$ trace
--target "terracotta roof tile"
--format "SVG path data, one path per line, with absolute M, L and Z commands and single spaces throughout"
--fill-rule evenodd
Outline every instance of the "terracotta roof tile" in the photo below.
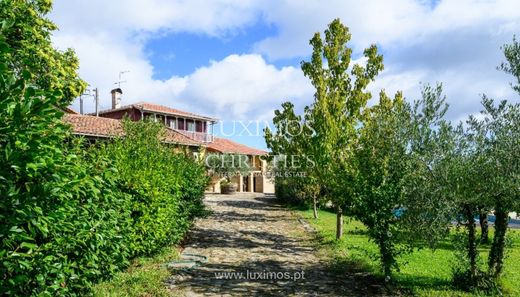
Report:
M 115 137 L 124 135 L 124 131 L 120 120 L 86 115 L 72 114 L 66 114 L 63 118 L 65 122 L 71 125 L 74 134 L 98 137 Z M 180 133 L 168 128 L 165 128 L 166 132 L 164 141 L 168 143 L 175 143 L 187 145 L 192 145 L 197 146 L 202 144 Z
M 161 105 L 151 103 L 143 102 L 139 102 L 134 104 L 123 106 L 116 109 L 112 109 L 100 111 L 99 114 L 105 114 L 110 113 L 116 111 L 131 109 L 131 108 L 142 109 L 146 111 L 149 111 L 169 114 L 190 117 L 199 119 L 203 119 L 211 121 L 216 121 L 216 119 L 211 117 L 205 116 L 200 115 L 180 110 Z
M 208 145 L 208 149 L 222 153 L 233 153 L 249 155 L 265 155 L 268 153 L 265 151 L 254 148 L 249 147 L 245 145 L 227 139 L 216 137 L 214 137 L 214 141 Z
M 65 123 L 71 124 L 73 133 L 78 134 L 93 136 L 110 137 L 120 136 L 124 135 L 123 129 L 120 121 L 113 119 L 86 115 L 70 114 L 66 114 L 63 118 Z

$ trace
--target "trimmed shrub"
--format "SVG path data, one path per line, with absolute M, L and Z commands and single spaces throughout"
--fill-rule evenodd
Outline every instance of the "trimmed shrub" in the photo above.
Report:
M 0 295 L 60 295 L 83 291 L 95 280 L 110 274 L 124 265 L 130 253 L 124 242 L 124 231 L 130 226 L 129 213 L 126 209 L 128 197 L 116 188 L 117 177 L 108 160 L 84 153 L 79 148 L 79 140 L 71 141 L 67 126 L 61 123 L 62 112 L 56 109 L 61 96 L 59 92 L 43 91 L 25 83 L 32 75 L 26 71 L 18 74 L 18 79 L 0 59 L 0 169 L 0 277 Z M 7 47 L 0 39 L 0 50 L 7 51 Z
M 32 75 L 28 71 L 12 72 L 4 61 L 9 48 L 0 36 L 0 139 L 0 295 L 23 296 L 67 296 L 87 293 L 94 282 L 106 278 L 127 265 L 132 256 L 153 253 L 166 245 L 179 242 L 193 219 L 202 209 L 202 196 L 208 180 L 203 166 L 187 154 L 176 152 L 158 141 L 160 127 L 146 123 L 125 123 L 126 138 L 88 148 L 83 140 L 71 137 L 69 127 L 61 122 L 63 114 L 57 107 L 63 95 L 59 92 L 42 90 L 27 83 Z
M 133 255 L 149 254 L 155 252 L 165 245 L 179 242 L 190 225 L 191 220 L 203 209 L 202 198 L 209 179 L 201 162 L 195 161 L 190 153 L 180 148 L 164 145 L 161 141 L 163 129 L 160 124 L 148 122 L 132 122 L 124 119 L 123 124 L 125 132 L 125 136 L 114 141 L 102 144 L 97 150 L 97 154 L 104 155 L 113 161 L 119 175 L 121 191 L 131 196 L 130 210 L 134 228 L 133 237 L 130 243 Z

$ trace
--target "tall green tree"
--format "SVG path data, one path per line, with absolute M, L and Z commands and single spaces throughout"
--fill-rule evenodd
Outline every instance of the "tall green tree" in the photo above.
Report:
M 484 97 L 482 102 L 484 107 L 480 118 L 471 117 L 468 122 L 471 130 L 480 140 L 480 154 L 484 157 L 486 162 L 480 167 L 479 175 L 485 177 L 485 187 L 481 187 L 481 193 L 485 196 L 489 206 L 495 214 L 494 234 L 488 259 L 489 273 L 497 279 L 503 271 L 503 262 L 505 250 L 506 234 L 509 221 L 509 212 L 518 210 L 520 205 L 520 104 L 508 104 L 505 100 L 496 105 L 493 100 Z
M 454 277 L 457 283 L 464 286 L 469 289 L 476 286 L 482 274 L 478 266 L 478 258 L 479 260 L 477 233 L 475 217 L 480 215 L 480 211 L 482 207 L 487 208 L 488 204 L 484 194 L 486 181 L 489 177 L 489 172 L 485 172 L 485 164 L 487 160 L 482 151 L 480 135 L 475 135 L 465 129 L 461 122 L 452 132 L 452 144 L 451 149 L 447 149 L 445 153 L 445 162 L 437 165 L 435 169 L 445 179 L 441 179 L 439 185 L 444 188 L 445 198 L 447 201 L 452 203 L 454 213 L 458 214 L 458 223 L 465 228 L 465 233 L 462 246 L 464 250 L 461 267 L 456 268 Z M 459 241 L 458 237 L 455 241 Z
M 407 147 L 409 143 L 407 130 L 410 122 L 410 112 L 409 105 L 404 102 L 401 93 L 396 94 L 395 98 L 390 98 L 381 90 L 379 103 L 368 110 L 367 118 L 361 130 L 359 148 L 356 152 L 355 159 L 358 173 L 355 180 L 356 190 L 356 198 L 353 205 L 355 217 L 367 226 L 370 238 L 378 245 L 380 253 L 380 260 L 385 276 L 390 279 L 392 269 L 397 267 L 396 257 L 406 250 L 405 246 L 399 244 L 403 239 L 399 218 L 404 210 L 403 189 L 403 180 L 406 175 L 408 154 Z
M 347 27 L 342 24 L 339 19 L 335 19 L 327 27 L 324 40 L 318 32 L 310 41 L 313 51 L 311 61 L 302 61 L 301 66 L 304 73 L 310 80 L 316 91 L 314 95 L 314 103 L 306 110 L 305 118 L 313 133 L 309 141 L 308 154 L 313 156 L 317 169 L 315 170 L 318 182 L 322 185 L 324 192 L 335 207 L 337 216 L 337 226 L 336 239 L 341 238 L 343 231 L 343 214 L 351 204 L 354 193 L 353 179 L 355 175 L 352 159 L 355 149 L 358 145 L 359 133 L 358 128 L 363 122 L 362 112 L 371 96 L 367 89 L 369 84 L 383 68 L 383 57 L 377 53 L 377 47 L 373 45 L 364 50 L 366 65 L 356 64 L 351 66 L 352 49 L 347 46 L 352 36 Z
M 52 32 L 57 31 L 57 26 L 46 17 L 52 9 L 52 0 L 39 0 L 35 1 L 21 0 L 1 0 L 0 5 L 0 18 L 4 40 L 10 49 L 6 61 L 9 68 L 20 78 L 24 69 L 31 75 L 25 80 L 44 90 L 56 90 L 61 92 L 60 100 L 55 104 L 59 107 L 67 107 L 73 99 L 81 94 L 87 85 L 78 75 L 79 62 L 72 49 L 61 51 L 54 48 L 51 39 Z
M 451 127 L 444 117 L 448 107 L 445 98 L 442 93 L 442 85 L 438 84 L 435 88 L 427 84 L 422 91 L 422 98 L 413 102 L 411 110 L 411 118 L 408 131 L 409 142 L 406 175 L 403 181 L 404 192 L 403 197 L 406 210 L 401 218 L 410 231 L 409 237 L 414 240 L 423 241 L 434 248 L 438 240 L 446 236 L 453 218 L 453 211 L 452 202 L 446 196 L 444 185 L 445 176 L 439 169 L 449 162 L 446 154 L 452 151 L 453 141 Z
M 479 118 L 471 117 L 468 122 L 472 134 L 479 139 L 480 154 L 486 158 L 486 162 L 481 167 L 480 175 L 486 178 L 482 193 L 486 196 L 489 208 L 493 210 L 496 219 L 494 226 L 495 230 L 488 258 L 489 273 L 497 279 L 503 271 L 506 237 L 510 211 L 517 211 L 520 207 L 520 104 L 511 104 L 504 100 L 498 103 L 484 95 L 482 103 L 483 109 Z M 505 44 L 502 49 L 506 60 L 497 68 L 512 75 L 517 81 L 510 86 L 520 95 L 520 45 L 514 36 L 511 44 Z

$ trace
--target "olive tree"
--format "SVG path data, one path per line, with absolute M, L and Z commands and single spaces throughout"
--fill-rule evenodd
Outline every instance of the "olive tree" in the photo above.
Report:
M 392 268 L 397 267 L 396 256 L 406 249 L 398 244 L 402 237 L 399 214 L 403 209 L 403 191 L 402 182 L 406 173 L 408 136 L 407 131 L 410 120 L 409 106 L 404 101 L 401 93 L 397 93 L 394 99 L 390 98 L 382 91 L 380 95 L 379 103 L 371 108 L 367 113 L 367 119 L 361 130 L 359 147 L 355 155 L 358 172 L 355 182 L 357 189 L 353 207 L 355 216 L 367 227 L 370 238 L 379 246 L 380 260 L 386 278 L 390 279 Z
M 455 268 L 454 275 L 455 281 L 460 285 L 466 286 L 466 288 L 474 287 L 483 274 L 478 267 L 478 258 L 479 260 L 477 233 L 475 217 L 480 215 L 481 209 L 489 207 L 486 195 L 483 195 L 490 172 L 486 170 L 488 160 L 482 151 L 481 140 L 478 134 L 474 134 L 470 131 L 466 130 L 461 122 L 452 132 L 453 145 L 451 151 L 446 152 L 446 161 L 442 165 L 438 166 L 437 171 L 441 172 L 445 179 L 439 180 L 445 191 L 445 198 L 452 203 L 455 217 L 460 225 L 465 228 L 465 233 L 462 247 L 464 249 L 462 261 L 463 265 Z M 459 241 L 458 237 L 455 241 Z
M 506 235 L 509 218 L 509 212 L 517 210 L 520 204 L 519 200 L 520 194 L 520 104 L 508 104 L 505 100 L 496 105 L 494 101 L 484 96 L 482 103 L 484 108 L 479 118 L 471 117 L 468 123 L 472 132 L 480 138 L 481 153 L 486 161 L 481 168 L 480 175 L 485 177 L 484 185 L 481 190 L 495 215 L 495 231 L 488 259 L 489 273 L 495 277 L 499 277 L 503 269 L 503 263 Z
M 439 240 L 447 235 L 453 216 L 453 203 L 446 196 L 446 189 L 443 182 L 446 180 L 445 171 L 440 170 L 449 163 L 447 155 L 453 148 L 452 128 L 444 118 L 448 107 L 442 92 L 442 84 L 435 87 L 426 84 L 422 92 L 422 98 L 414 102 L 411 107 L 410 122 L 407 130 L 408 138 L 406 165 L 406 175 L 402 182 L 405 210 L 401 218 L 403 224 L 409 232 L 409 239 L 425 242 L 429 246 L 434 247 Z
M 479 140 L 480 153 L 486 161 L 481 168 L 480 175 L 485 177 L 484 185 L 481 190 L 486 199 L 489 208 L 493 210 L 496 219 L 494 226 L 495 230 L 488 259 L 488 266 L 489 272 L 494 278 L 498 278 L 503 270 L 506 236 L 510 211 L 517 211 L 520 207 L 520 104 L 511 104 L 504 100 L 498 103 L 484 95 L 482 103 L 483 109 L 479 117 L 471 117 L 468 121 L 469 129 L 474 137 Z M 520 95 L 520 45 L 514 36 L 511 44 L 503 45 L 502 50 L 506 60 L 497 68 L 512 75 L 517 81 L 510 86 Z

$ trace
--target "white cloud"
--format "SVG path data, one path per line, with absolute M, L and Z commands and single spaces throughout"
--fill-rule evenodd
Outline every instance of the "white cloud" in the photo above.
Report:
M 218 115 L 223 115 L 229 118 L 239 118 L 260 119 L 274 107 L 279 105 L 284 100 L 298 100 L 311 98 L 313 92 L 308 81 L 297 67 L 284 67 L 280 69 L 266 63 L 260 55 L 231 55 L 218 62 L 213 61 L 208 67 L 198 69 L 191 75 L 187 79 L 186 89 L 180 93 L 180 97 L 188 98 L 196 105 L 206 105 Z
M 258 12 L 255 8 L 256 4 L 254 0 L 216 0 L 212 1 L 196 0 L 150 0 L 146 1 L 134 0 L 117 1 L 95 0 L 88 1 L 74 0 L 55 1 L 53 19 L 59 24 L 66 25 L 66 30 L 77 32 L 108 32 L 112 36 L 151 32 L 162 30 L 177 32 L 188 32 L 209 34 L 214 36 L 228 33 L 254 21 L 258 17 Z
M 220 61 L 213 61 L 207 66 L 198 69 L 191 74 L 183 77 L 175 76 L 167 80 L 152 80 L 153 68 L 143 55 L 140 46 L 129 44 L 125 42 L 115 43 L 109 38 L 102 36 L 61 36 L 55 38 L 55 43 L 74 45 L 81 60 L 80 74 L 93 85 L 89 88 L 97 87 L 100 91 L 100 110 L 109 109 L 111 104 L 109 91 L 115 87 L 115 83 L 118 79 L 118 72 L 122 70 L 131 70 L 122 77 L 127 82 L 122 84 L 124 105 L 140 101 L 148 101 L 175 107 L 189 111 L 215 116 L 222 119 L 243 119 L 266 120 L 266 114 L 271 114 L 273 107 L 278 107 L 283 100 L 300 100 L 312 97 L 312 91 L 307 80 L 299 69 L 294 67 L 284 67 L 280 69 L 268 63 L 258 54 L 242 55 L 231 55 Z M 94 112 L 94 100 L 87 99 L 85 103 L 85 111 Z M 73 107 L 79 110 L 77 101 Z
M 505 31 L 509 34 L 516 31 L 520 23 L 520 11 L 517 0 L 509 0 L 485 1 L 479 0 L 441 1 L 433 9 L 428 1 L 401 0 L 389 1 L 372 0 L 364 1 L 355 1 L 333 0 L 326 3 L 309 0 L 303 0 L 298 2 L 288 1 L 277 2 L 263 7 L 266 21 L 279 26 L 279 34 L 265 39 L 256 44 L 256 50 L 267 55 L 272 59 L 288 58 L 309 55 L 311 50 L 307 41 L 316 32 L 322 32 L 333 18 L 340 18 L 349 28 L 352 34 L 352 44 L 359 52 L 365 47 L 372 43 L 377 43 L 389 48 L 395 48 L 427 42 L 429 38 L 433 35 L 470 28 L 474 30 Z
M 278 68 L 270 64 L 272 60 L 305 57 L 311 50 L 308 41 L 314 32 L 322 32 L 333 18 L 338 17 L 351 29 L 355 58 L 359 58 L 360 51 L 370 43 L 378 42 L 385 56 L 385 69 L 372 88 L 375 97 L 381 87 L 391 94 L 400 89 L 410 99 L 420 96 L 420 83 L 443 81 L 451 108 L 450 117 L 455 119 L 479 109 L 479 94 L 486 92 L 492 96 L 511 98 L 513 94 L 507 84 L 508 77 L 494 69 L 502 59 L 499 46 L 511 40 L 511 36 L 520 28 L 520 10 L 515 0 L 482 1 L 478 0 L 440 1 L 434 8 L 426 1 L 401 0 L 391 1 L 351 1 L 335 0 L 326 2 L 307 0 L 295 1 L 227 0 L 205 1 L 130 0 L 126 1 L 77 1 L 57 0 L 52 18 L 60 27 L 53 40 L 60 47 L 75 47 L 81 62 L 80 73 L 85 80 L 100 89 L 102 107 L 108 108 L 110 104 L 109 93 L 121 70 L 131 70 L 125 76 L 123 104 L 144 100 L 213 115 L 226 120 L 237 118 L 255 118 L 261 120 L 268 119 L 283 100 L 296 100 L 299 106 L 312 101 L 312 89 L 297 66 Z M 275 26 L 277 33 L 255 44 L 253 53 L 229 56 L 219 61 L 208 61 L 208 65 L 182 77 L 174 76 L 166 80 L 153 79 L 154 69 L 143 50 L 149 36 L 174 32 L 185 32 L 221 37 L 231 36 L 256 22 L 264 22 Z M 91 100 L 87 110 L 93 111 Z
M 431 83 L 442 82 L 450 107 L 448 118 L 459 121 L 468 114 L 477 112 L 480 108 L 480 96 L 483 92 L 493 97 L 519 102 L 519 98 L 512 91 L 507 84 L 509 77 L 494 68 L 504 59 L 499 48 L 503 44 L 511 41 L 512 36 L 520 30 L 520 8 L 517 1 L 511 0 L 484 1 L 480 0 L 441 1 L 432 7 L 430 1 L 397 0 L 393 1 L 330 1 L 325 4 L 321 2 L 304 0 L 297 3 L 286 1 L 274 4 L 264 11 L 265 17 L 269 22 L 278 26 L 279 30 L 277 35 L 266 38 L 255 45 L 255 50 L 267 56 L 272 60 L 291 58 L 309 55 L 312 51 L 307 41 L 317 31 L 322 32 L 331 20 L 338 17 L 349 27 L 352 34 L 351 45 L 354 49 L 354 57 L 358 58 L 363 48 L 372 43 L 377 43 L 385 57 L 385 70 L 371 87 L 374 98 L 382 87 L 392 94 L 397 90 L 403 90 L 406 97 L 410 99 L 417 99 L 420 95 L 421 83 Z

